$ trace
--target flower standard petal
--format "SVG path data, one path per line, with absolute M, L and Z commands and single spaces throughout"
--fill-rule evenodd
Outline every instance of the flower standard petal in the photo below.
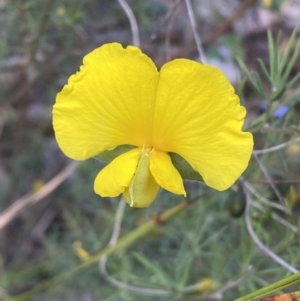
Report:
M 183 181 L 179 173 L 172 163 L 170 156 L 166 153 L 153 149 L 150 154 L 150 170 L 154 178 L 159 185 L 163 188 L 171 192 L 176 194 L 180 194 L 186 196 L 186 193 L 183 185 Z
M 200 173 L 207 185 L 219 190 L 228 189 L 247 167 L 253 146 L 252 134 L 241 131 L 243 125 L 246 112 L 244 107 L 240 106 L 239 98 L 234 93 L 233 87 L 221 71 L 212 66 L 204 65 L 185 59 L 178 59 L 164 65 L 161 69 L 154 114 L 153 127 L 153 147 L 158 150 L 168 152 L 174 152 L 182 156 L 194 169 Z
M 141 149 L 136 148 L 119 156 L 110 163 L 100 171 L 95 180 L 94 185 L 94 189 L 96 193 L 103 197 L 114 197 L 124 192 L 129 185 L 133 177 L 136 170 L 139 159 L 141 155 Z
M 151 127 L 153 111 L 153 105 L 156 93 L 158 73 L 154 63 L 136 47 L 128 46 L 125 50 L 118 42 L 104 45 L 85 56 L 81 70 L 70 77 L 68 83 L 57 96 L 53 111 L 53 122 L 56 138 L 59 145 L 66 155 L 74 159 L 83 160 L 96 155 L 105 150 L 112 149 L 119 145 L 125 144 L 149 147 L 151 143 Z

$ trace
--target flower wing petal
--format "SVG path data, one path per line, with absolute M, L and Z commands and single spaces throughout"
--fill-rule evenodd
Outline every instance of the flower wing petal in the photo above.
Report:
M 163 188 L 171 192 L 176 194 L 180 194 L 186 196 L 186 193 L 183 185 L 183 181 L 179 173 L 173 164 L 170 157 L 167 153 L 159 151 L 153 149 L 149 155 L 150 161 L 150 170 L 156 182 Z
M 80 71 L 70 77 L 67 84 L 57 96 L 53 111 L 53 122 L 56 138 L 59 145 L 66 155 L 74 159 L 83 160 L 96 155 L 105 150 L 109 150 L 124 144 L 149 147 L 151 143 L 151 129 L 153 110 L 153 105 L 156 93 L 158 78 L 158 72 L 153 62 L 135 46 L 128 46 L 125 50 L 118 42 L 104 45 L 85 56 Z
M 114 197 L 124 192 L 129 185 L 133 177 L 137 167 L 138 161 L 140 157 L 141 153 L 141 149 L 136 148 L 119 156 L 101 170 L 97 176 L 94 183 L 94 189 L 96 193 L 103 197 Z
M 246 112 L 244 107 L 240 106 L 239 99 L 230 83 L 220 70 L 212 66 L 204 65 L 185 59 L 178 59 L 164 65 L 161 69 L 154 114 L 153 129 L 153 148 L 167 152 L 174 152 L 182 156 L 194 169 L 200 173 L 207 185 L 219 190 L 223 190 L 231 186 L 234 182 L 246 168 L 253 148 L 253 139 L 251 133 L 241 132 Z

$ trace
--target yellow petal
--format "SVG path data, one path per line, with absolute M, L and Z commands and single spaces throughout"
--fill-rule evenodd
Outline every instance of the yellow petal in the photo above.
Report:
M 80 71 L 70 77 L 67 84 L 57 96 L 53 111 L 53 124 L 57 142 L 66 155 L 74 159 L 83 160 L 96 155 L 105 150 L 112 149 L 119 145 L 127 144 L 144 147 L 151 147 L 152 130 L 150 125 L 152 124 L 153 106 L 157 88 L 158 72 L 153 62 L 136 47 L 128 46 L 125 50 L 118 42 L 104 45 L 85 56 Z
M 145 151 L 141 156 L 134 176 L 129 186 L 125 191 L 123 195 L 127 203 L 129 203 L 131 207 L 136 207 L 141 208 L 149 206 L 153 202 L 157 195 L 160 187 L 155 180 L 150 171 L 149 164 L 149 154 Z
M 94 185 L 94 189 L 96 193 L 103 197 L 114 197 L 124 192 L 129 185 L 133 177 L 136 170 L 139 159 L 141 155 L 141 149 L 136 148 L 119 156 L 110 163 L 100 171 L 95 180 Z
M 219 190 L 224 190 L 231 186 L 246 168 L 253 148 L 253 140 L 252 135 L 241 130 L 246 112 L 244 107 L 240 106 L 240 102 L 238 96 L 234 94 L 234 89 L 222 72 L 213 66 L 203 65 L 196 62 L 184 59 L 178 59 L 164 65 L 161 69 L 156 101 L 153 128 L 153 147 L 158 150 L 168 152 L 174 152 L 182 156 L 194 169 L 200 173 L 207 185 Z
M 153 149 L 150 154 L 150 169 L 153 176 L 157 183 L 163 188 L 171 192 L 176 194 L 180 194 L 186 196 L 186 193 L 183 185 L 183 181 L 179 173 L 172 163 L 170 156 L 167 153 L 159 151 Z

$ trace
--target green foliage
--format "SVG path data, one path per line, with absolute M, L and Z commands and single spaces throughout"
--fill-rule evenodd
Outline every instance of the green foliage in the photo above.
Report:
M 275 42 L 269 30 L 268 35 L 269 61 L 269 70 L 263 61 L 259 58 L 257 59 L 261 70 L 261 74 L 260 77 L 256 71 L 251 73 L 241 59 L 237 59 L 240 66 L 255 89 L 261 96 L 271 101 L 275 101 L 281 98 L 285 91 L 290 88 L 300 79 L 300 75 L 299 73 L 291 77 L 291 72 L 300 54 L 300 40 L 295 44 L 297 30 L 294 29 L 282 55 L 279 53 L 279 49 L 281 40 L 281 33 L 279 33 Z M 266 94 L 262 77 L 271 85 L 271 90 L 269 95 Z

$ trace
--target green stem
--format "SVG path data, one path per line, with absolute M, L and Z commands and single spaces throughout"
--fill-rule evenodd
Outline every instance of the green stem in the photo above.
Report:
M 264 297 L 284 288 L 295 284 L 299 282 L 300 282 L 300 272 L 299 272 L 274 283 L 254 292 L 247 295 L 234 300 L 235 301 L 251 301 L 259 299 Z
M 34 288 L 28 291 L 16 296 L 9 299 L 6 301 L 25 301 L 37 294 L 59 283 L 87 268 L 93 264 L 99 261 L 102 256 L 107 256 L 120 249 L 122 249 L 128 246 L 139 239 L 144 236 L 158 226 L 182 211 L 197 200 L 199 198 L 194 198 L 194 199 L 184 202 L 176 206 L 161 214 L 157 217 L 149 221 L 135 229 L 123 237 L 119 239 L 117 243 L 113 246 L 109 246 L 105 248 L 97 253 L 91 256 L 88 260 L 69 271 L 61 274 L 53 279 L 46 281 Z

